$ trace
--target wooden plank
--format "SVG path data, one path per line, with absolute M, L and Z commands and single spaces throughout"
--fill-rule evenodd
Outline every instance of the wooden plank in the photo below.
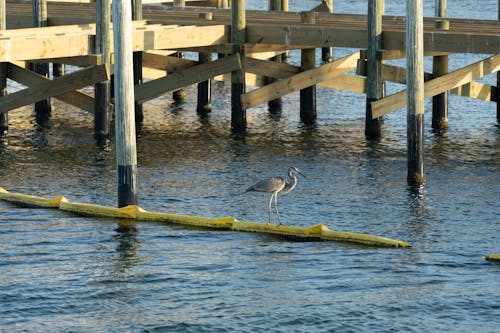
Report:
M 13 78 L 12 79 L 26 86 L 38 85 L 51 80 L 36 73 L 26 69 L 22 66 L 16 65 L 11 63 L 12 64 L 7 65 L 11 68 L 9 71 Z M 93 113 L 94 107 L 94 99 L 90 96 L 79 91 L 71 91 L 60 95 L 53 96 L 56 98 L 64 102 L 89 112 L 89 113 Z
M 298 73 L 300 69 L 298 67 L 284 63 L 275 62 L 262 60 L 246 57 L 242 58 L 242 59 L 242 64 L 246 72 L 253 73 L 258 75 L 272 77 L 272 78 L 281 79 L 286 78 Z
M 247 43 L 264 44 L 280 44 L 296 47 L 300 46 L 315 47 L 327 47 L 332 46 L 339 47 L 362 48 L 366 48 L 367 42 L 367 34 L 366 29 L 358 28 L 349 28 L 330 27 L 311 25 L 288 25 L 284 26 L 268 25 L 249 25 L 247 28 Z
M 223 25 L 214 25 L 210 26 L 200 26 L 196 27 L 192 26 L 185 27 L 181 27 L 174 29 L 166 29 L 154 32 L 154 45 L 150 49 L 174 49 L 191 47 L 195 47 L 215 45 L 229 43 L 229 34 L 226 33 L 226 27 Z M 145 51 L 148 48 L 144 48 Z
M 381 50 L 380 52 L 381 60 L 387 60 L 402 59 L 406 58 L 406 51 L 404 50 Z M 424 56 L 430 56 L 434 57 L 435 56 L 441 56 L 448 55 L 452 54 L 449 52 L 438 52 L 426 51 L 425 53 L 424 51 Z
M 137 102 L 144 102 L 159 96 L 167 92 L 173 91 L 182 87 L 204 81 L 210 78 L 233 71 L 237 69 L 241 68 L 241 62 L 238 55 L 226 57 L 219 60 L 199 65 L 186 69 L 179 73 L 174 73 L 156 80 L 146 82 L 141 85 L 135 87 L 135 98 Z
M 319 86 L 336 89 L 354 92 L 359 93 L 366 93 L 366 79 L 363 77 L 344 74 L 337 77 L 333 80 L 325 81 L 318 84 Z
M 53 58 L 42 59 L 38 62 L 56 63 L 69 65 L 80 67 L 86 67 L 98 65 L 102 65 L 102 56 L 99 54 L 90 54 L 88 55 L 71 57 Z
M 497 102 L 495 91 L 497 87 L 486 84 L 475 82 L 471 82 L 466 84 L 459 87 L 454 88 L 449 91 L 449 93 L 461 96 L 466 97 L 488 101 Z
M 324 81 L 330 80 L 356 68 L 356 64 L 359 57 L 359 52 L 355 52 L 355 53 L 319 67 L 305 71 L 288 78 L 280 80 L 242 95 L 241 98 L 244 108 L 250 108 L 285 95 Z
M 188 60 L 183 58 L 179 58 L 174 56 L 169 56 L 158 54 L 154 52 L 143 52 L 143 66 L 158 69 L 169 72 L 174 72 L 186 69 L 193 66 L 197 64 L 197 61 Z
M 437 78 L 429 81 L 424 84 L 424 97 L 428 98 L 451 89 L 461 86 L 479 78 L 500 70 L 500 55 L 496 55 L 477 62 Z M 406 90 L 404 90 L 378 101 L 372 102 L 373 112 L 373 117 L 379 117 L 404 107 L 406 103 Z
M 92 43 L 93 37 L 86 35 L 61 36 L 57 36 L 46 38 L 9 39 L 0 41 L 0 62 L 6 62 L 24 60 L 33 60 L 49 58 L 54 58 L 76 56 L 83 56 L 92 53 L 94 47 Z
M 47 97 L 58 96 L 71 91 L 102 81 L 109 79 L 109 72 L 106 65 L 101 65 L 88 68 L 50 80 L 39 80 L 34 84 L 28 88 L 5 96 L 0 99 L 0 113 L 6 112 L 15 108 L 34 103 Z M 32 80 L 25 70 L 10 63 L 7 67 L 7 74 L 10 79 L 22 81 Z

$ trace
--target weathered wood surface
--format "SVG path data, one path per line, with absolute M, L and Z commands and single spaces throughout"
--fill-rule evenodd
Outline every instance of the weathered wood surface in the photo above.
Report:
M 318 13 L 317 23 L 312 27 L 300 23 L 300 14 L 292 12 L 277 12 L 247 11 L 247 44 L 281 44 L 299 48 L 304 45 L 319 47 L 337 46 L 342 47 L 367 48 L 366 15 Z M 499 22 L 490 20 L 450 19 L 450 31 L 439 31 L 435 26 L 436 18 L 424 18 L 424 50 L 443 52 L 496 54 L 500 48 L 500 26 Z M 199 19 L 199 14 L 207 9 L 194 9 L 190 8 L 162 10 L 157 6 L 145 6 L 143 10 L 144 19 L 157 23 L 174 25 L 178 24 L 209 25 L 229 25 L 231 21 L 231 10 L 211 9 L 212 20 Z M 64 3 L 50 2 L 48 5 L 49 25 L 64 25 L 95 22 L 95 5 L 91 3 Z M 388 50 L 405 50 L 405 17 L 397 16 L 383 16 L 383 29 L 382 48 Z M 31 22 L 31 1 L 18 1 L 8 0 L 7 5 L 7 25 L 9 29 L 29 26 Z
M 11 63 L 7 64 L 8 68 L 9 78 L 28 87 L 33 86 L 39 86 L 50 80 L 44 76 L 40 75 L 15 64 Z M 60 95 L 55 95 L 54 97 L 64 102 L 77 107 L 86 111 L 93 113 L 94 107 L 94 98 L 84 93 L 75 90 L 64 93 Z
M 106 65 L 100 65 L 98 66 L 90 67 L 79 71 L 56 78 L 52 80 L 45 79 L 34 81 L 30 87 L 7 95 L 0 98 L 0 114 L 24 105 L 33 103 L 48 97 L 57 96 L 104 80 L 109 79 L 109 72 Z M 25 74 L 24 70 L 13 65 L 7 66 L 7 76 L 15 80 L 21 80 L 19 77 Z
M 467 66 L 426 82 L 424 85 L 424 98 L 428 98 L 452 89 L 460 87 L 482 77 L 500 70 L 500 55 L 496 55 Z M 406 104 L 407 92 L 404 90 L 372 103 L 373 113 L 373 117 L 379 117 L 404 107 Z
M 0 62 L 79 56 L 84 56 L 95 53 L 94 37 L 95 33 L 95 24 L 81 26 L 75 25 L 59 27 L 59 31 L 53 27 L 32 29 L 8 30 L 0 34 Z M 133 51 L 138 51 L 158 49 L 174 49 L 222 44 L 230 42 L 226 35 L 225 26 L 221 25 L 211 26 L 184 26 L 180 27 L 176 26 L 148 25 L 141 21 L 133 26 Z M 110 52 L 114 52 L 112 45 Z
M 359 51 L 353 54 L 316 68 L 305 71 L 284 79 L 275 82 L 258 89 L 253 90 L 241 96 L 242 103 L 245 108 L 250 108 L 293 92 L 321 82 L 331 80 L 348 72 L 355 69 L 357 61 L 359 58 Z
M 155 80 L 146 82 L 141 85 L 135 87 L 135 100 L 139 102 L 144 102 L 159 96 L 164 93 L 178 89 L 182 87 L 204 81 L 215 76 L 231 72 L 237 69 L 241 68 L 241 62 L 238 55 L 226 57 L 218 60 L 199 65 L 186 69 L 181 73 L 174 73 Z

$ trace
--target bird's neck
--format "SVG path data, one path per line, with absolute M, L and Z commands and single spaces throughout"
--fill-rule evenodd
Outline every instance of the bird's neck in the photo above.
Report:
M 291 191 L 295 187 L 297 183 L 297 179 L 294 175 L 290 173 L 289 176 L 289 180 L 287 181 L 285 186 L 281 192 L 282 193 L 287 193 Z

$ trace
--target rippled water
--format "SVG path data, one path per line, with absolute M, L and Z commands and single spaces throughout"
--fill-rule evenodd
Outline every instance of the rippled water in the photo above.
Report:
M 305 226 L 323 223 L 333 229 L 376 234 L 411 242 L 412 249 L 382 249 L 339 243 L 286 241 L 273 236 L 185 228 L 156 223 L 138 223 L 131 232 L 121 232 L 116 219 L 78 217 L 61 211 L 18 207 L 0 201 L 0 332 L 371 332 L 410 331 L 497 332 L 500 315 L 500 265 L 484 261 L 485 254 L 499 251 L 500 213 L 498 202 L 500 195 L 500 129 L 495 118 L 495 104 L 450 97 L 450 128 L 445 134 L 434 133 L 430 128 L 430 116 L 426 116 L 426 184 L 422 192 L 416 194 L 406 186 L 406 116 L 402 110 L 385 117 L 382 140 L 368 143 L 364 137 L 364 96 L 318 88 L 318 122 L 309 127 L 299 121 L 297 93 L 285 98 L 281 115 L 270 115 L 265 106 L 248 110 L 248 135 L 236 138 L 230 131 L 229 86 L 214 84 L 214 109 L 208 118 L 200 118 L 195 111 L 196 90 L 189 87 L 186 104 L 173 105 L 169 94 L 145 105 L 145 121 L 138 140 L 141 206 L 149 210 L 191 215 L 233 216 L 241 220 L 267 221 L 267 197 L 241 193 L 257 179 L 285 173 L 288 166 L 297 165 L 308 177 L 291 194 L 279 196 L 282 215 L 285 224 Z M 11 132 L 0 142 L 1 186 L 11 191 L 50 197 L 63 194 L 72 201 L 116 205 L 116 176 L 113 143 L 106 151 L 94 147 L 91 116 L 55 101 L 52 118 L 46 128 L 37 127 L 30 106 L 10 113 Z M 360 11 L 358 1 L 335 1 L 339 11 Z M 454 56 L 450 61 L 451 68 L 475 61 L 475 56 Z M 466 17 L 479 16 L 466 1 L 459 2 L 463 8 L 472 8 Z M 450 1 L 450 12 L 461 7 Z M 388 2 L 388 10 L 400 5 Z M 493 9 L 496 1 L 485 1 Z M 338 57 L 348 51 L 336 50 Z

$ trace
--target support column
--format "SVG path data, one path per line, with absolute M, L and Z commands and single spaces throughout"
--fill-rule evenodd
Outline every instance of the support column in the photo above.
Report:
M 316 104 L 316 85 L 314 85 L 300 90 L 300 117 L 303 122 L 308 123 L 314 122 L 317 117 Z M 315 68 L 315 55 L 316 51 L 313 47 L 313 49 L 303 49 L 301 52 L 301 71 Z M 316 12 L 301 12 L 301 23 L 314 24 L 316 21 Z
M 201 82 L 199 82 L 197 86 L 198 90 L 197 99 L 197 113 L 201 115 L 205 115 L 211 111 L 212 107 L 211 102 L 211 79 Z M 210 52 L 199 52 L 199 64 L 207 63 L 211 61 L 212 55 Z M 203 18 L 207 20 L 212 20 L 212 12 L 206 13 L 200 13 L 200 18 Z
M 133 63 L 134 81 L 134 85 L 143 84 L 142 59 L 142 51 L 138 51 L 133 53 Z M 142 7 L 142 0 L 132 0 L 133 4 L 132 5 L 132 20 L 143 20 Z M 144 118 L 143 113 L 143 105 L 140 103 L 134 102 L 135 110 L 135 119 L 137 124 L 142 123 Z
M 282 100 L 281 98 L 277 98 L 268 102 L 268 107 L 270 112 L 275 114 L 279 114 L 281 112 L 282 108 Z M 269 0 L 269 10 L 272 11 L 282 11 L 282 0 Z M 270 59 L 270 60 L 275 62 L 282 63 L 283 61 L 283 54 L 280 54 L 276 56 Z M 272 83 L 276 81 L 274 78 L 269 77 L 265 77 L 265 83 L 268 84 Z
M 218 8 L 225 9 L 229 8 L 228 1 L 229 0 L 218 0 L 217 7 Z
M 433 96 L 432 102 L 432 128 L 440 130 L 446 129 L 448 126 L 448 91 L 443 93 L 435 96 Z M 440 56 L 433 57 L 433 77 L 435 78 L 444 75 L 448 73 L 448 55 Z M 435 5 L 435 16 L 437 17 L 444 18 L 446 13 L 446 0 L 436 0 Z M 444 30 L 449 30 L 449 21 L 445 20 L 436 21 L 436 28 Z
M 134 91 L 133 68 L 132 41 L 130 37 L 132 34 L 132 27 L 131 20 L 132 16 L 131 1 L 123 0 L 125 1 L 113 1 L 112 5 L 113 11 L 114 58 L 115 60 L 115 121 L 117 168 L 118 184 L 118 207 L 137 204 L 138 196 L 138 180 L 137 165 L 136 140 L 134 108 Z
M 246 88 L 245 81 L 245 73 L 243 69 L 231 72 L 231 125 L 233 130 L 241 131 L 246 128 L 246 111 L 243 107 L 241 101 L 241 95 L 245 93 Z M 238 53 L 243 57 L 243 48 L 246 38 L 246 19 L 245 0 L 232 0 L 231 5 L 232 9 L 231 40 L 234 46 L 233 49 L 233 53 Z
M 289 0 L 281 0 L 281 7 L 282 11 L 287 12 L 289 11 Z M 285 51 L 282 55 L 283 61 L 284 61 L 290 58 L 290 53 L 289 51 Z
M 0 97 L 7 94 L 7 86 L 6 63 L 0 63 Z M 0 0 L 0 30 L 6 30 L 6 4 L 5 0 Z M 8 130 L 8 113 L 2 113 L 0 116 L 0 136 L 4 135 Z
M 497 73 L 497 113 L 497 122 L 500 123 L 500 71 L 498 72 Z M 498 2 L 498 19 L 500 22 L 500 0 Z
M 32 0 L 33 26 L 36 27 L 47 27 L 47 0 Z M 47 121 L 50 117 L 51 111 L 51 101 L 50 97 L 35 103 L 35 108 L 37 123 L 42 124 Z M 49 77 L 49 63 L 34 62 L 33 65 L 33 70 L 37 73 L 45 77 Z
M 407 173 L 407 179 L 409 184 L 418 186 L 425 182 L 424 167 L 424 78 L 423 55 L 423 4 L 422 0 L 407 0 L 407 7 L 406 44 L 407 64 L 408 65 L 406 78 L 407 84 L 407 146 L 408 150 Z
M 109 139 L 110 127 L 111 99 L 111 82 L 109 80 L 94 84 L 94 93 L 95 97 L 94 102 L 94 137 L 96 140 L 98 145 L 105 145 Z M 111 11 L 111 0 L 97 0 L 96 5 L 96 44 L 95 48 L 97 54 L 101 54 L 102 58 L 102 62 L 109 65 L 111 61 L 110 52 Z
M 65 65 L 60 63 L 53 63 L 52 66 L 53 77 L 60 77 L 64 75 L 65 73 Z
M 331 62 L 333 59 L 333 47 L 326 47 L 321 49 L 322 54 L 322 58 L 321 58 L 323 62 Z M 330 13 L 333 13 L 334 0 L 323 0 L 323 1 L 329 9 Z
M 378 139 L 381 135 L 381 118 L 372 119 L 372 109 L 371 102 L 381 99 L 384 94 L 384 87 L 381 74 L 382 62 L 380 58 L 380 54 L 382 38 L 382 21 L 384 10 L 384 0 L 368 0 L 368 37 L 367 60 L 367 81 L 366 104 L 365 127 L 365 135 L 367 139 Z
M 185 90 L 181 88 L 177 90 L 172 93 L 172 97 L 175 103 L 181 103 L 185 100 L 186 96 Z M 185 0 L 174 0 L 174 6 L 184 8 L 185 6 Z M 183 58 L 183 53 L 181 52 L 177 52 L 176 56 L 179 58 Z

